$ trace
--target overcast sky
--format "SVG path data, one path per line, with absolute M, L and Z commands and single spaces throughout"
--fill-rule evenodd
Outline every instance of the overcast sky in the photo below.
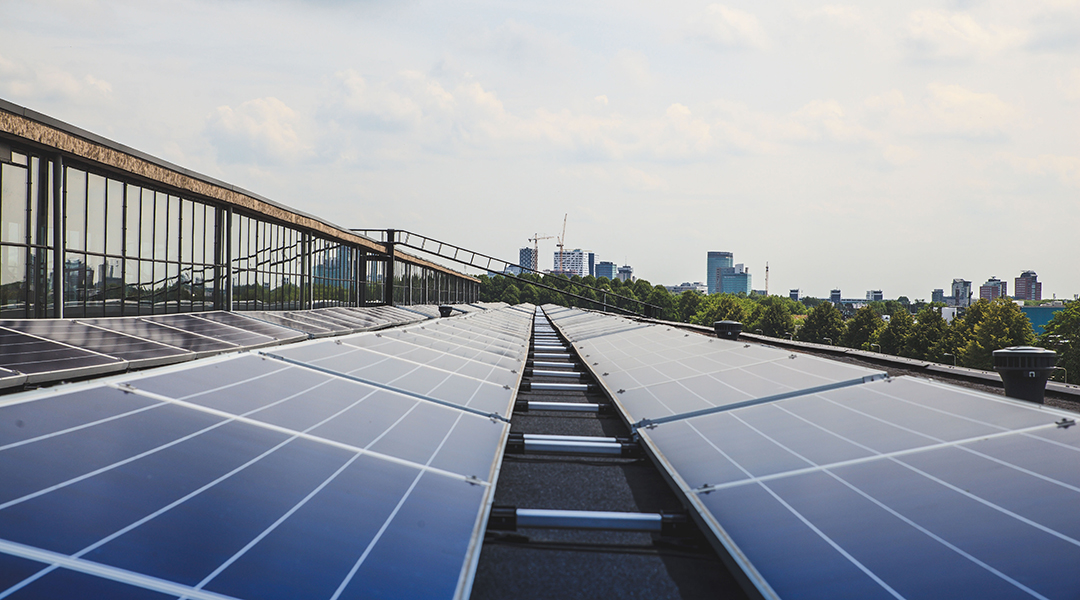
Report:
M 835 286 L 850 298 L 881 288 L 887 297 L 926 298 L 958 276 L 979 285 L 993 275 L 1011 282 L 1024 268 L 1037 270 L 1045 296 L 1074 297 L 1080 283 L 1080 2 L 1063 0 L 920 2 L 820 4 L 809 2 L 398 2 L 364 1 L 65 2 L 0 0 L 0 97 L 346 226 L 406 229 L 511 260 L 533 234 L 557 235 L 567 214 L 566 247 L 593 250 L 600 260 L 631 264 L 637 276 L 662 284 L 706 280 L 706 251 L 730 251 L 751 269 L 754 289 L 764 289 L 766 261 L 770 267 L 769 292 L 825 296 Z M 555 241 L 541 241 L 541 268 L 550 268 Z

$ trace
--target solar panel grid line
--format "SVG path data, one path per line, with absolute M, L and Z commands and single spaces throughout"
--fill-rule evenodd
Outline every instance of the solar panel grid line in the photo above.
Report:
M 309 336 L 304 332 L 291 328 L 271 323 L 263 319 L 256 318 L 249 312 L 206 311 L 198 313 L 189 313 L 198 318 L 235 327 L 245 331 L 252 331 L 272 338 L 281 343 L 305 339 Z
M 432 342 L 438 342 L 444 344 L 453 349 L 467 349 L 484 354 L 499 358 L 513 358 L 520 357 L 521 351 L 512 355 L 502 352 L 498 352 L 491 350 L 487 347 L 478 347 L 471 345 L 464 344 L 459 341 L 449 341 L 432 336 L 425 336 L 410 332 L 410 338 L 403 335 L 390 335 L 376 334 L 376 337 L 384 337 L 416 346 L 422 348 L 429 348 L 438 349 Z M 469 358 L 481 362 L 487 362 L 474 358 Z M 421 338 L 428 343 L 420 343 Z M 446 352 L 450 352 L 450 350 L 440 350 Z
M 160 321 L 143 318 L 136 319 L 141 322 L 150 323 L 157 326 L 192 335 L 209 340 L 215 341 L 220 343 L 224 343 L 239 349 L 240 345 L 230 341 L 217 338 L 188 329 L 183 329 L 170 324 L 166 321 L 162 320 Z
M 963 446 L 974 442 L 1057 428 L 1056 424 L 1037 425 L 1015 430 L 1002 431 L 994 434 L 986 434 L 950 441 L 935 439 L 933 444 L 888 452 L 881 452 L 832 432 L 811 421 L 805 420 L 808 424 L 866 450 L 872 454 L 868 456 L 823 464 L 766 475 L 749 475 L 747 479 L 713 485 L 705 485 L 692 489 L 696 493 L 706 493 L 753 483 L 767 481 L 865 463 L 888 458 L 900 457 L 945 448 L 958 448 L 984 458 L 1073 491 L 1080 492 L 1080 488 L 1023 468 Z M 690 424 L 706 443 L 709 439 Z M 1069 451 L 1080 452 L 1080 449 L 1064 445 Z M 802 419 L 799 415 L 791 413 L 794 417 Z M 786 410 L 781 405 L 777 409 Z
M 279 343 L 277 339 L 271 336 L 255 331 L 241 328 L 229 323 L 208 319 L 196 313 L 189 315 L 194 318 L 219 327 L 223 327 L 237 332 L 266 338 L 266 341 L 256 345 L 246 344 L 237 344 L 238 346 L 249 349 L 275 345 Z
M 357 349 L 382 355 L 388 358 L 395 358 L 400 361 L 407 362 L 430 369 L 442 371 L 450 373 L 486 384 L 497 385 L 490 380 L 463 374 L 457 371 L 452 371 L 405 358 L 399 357 L 381 352 L 373 348 L 367 348 L 350 344 L 347 340 L 342 340 L 342 345 L 349 346 Z M 495 365 L 469 359 L 463 359 L 471 362 L 489 367 L 493 370 L 502 368 Z M 509 369 L 501 369 L 509 372 Z
M 339 416 L 362 402 L 376 392 L 375 390 L 335 413 L 301 431 L 252 418 L 248 415 L 254 414 L 272 405 L 253 410 L 243 415 L 239 415 L 144 390 L 126 387 L 122 384 L 109 384 L 111 387 L 189 409 L 225 418 L 219 425 L 223 425 L 229 422 L 238 422 L 292 436 L 288 439 L 304 439 L 409 467 L 431 472 L 454 479 L 477 485 L 489 484 L 470 475 L 457 473 L 434 467 L 426 467 L 420 463 L 374 451 L 369 449 L 391 430 L 393 426 L 387 428 L 384 433 L 372 440 L 367 447 L 360 447 L 309 433 Z M 277 404 L 287 401 L 310 391 L 307 389 L 275 402 Z M 405 412 L 394 424 L 400 423 L 409 412 Z M 197 434 L 213 429 L 209 427 Z
M 1009 516 L 1027 525 L 1059 538 L 1080 548 L 1080 541 L 1025 517 L 978 496 L 970 492 L 896 459 L 892 456 L 883 457 L 911 470 L 937 483 L 971 499 Z M 783 500 L 768 486 L 759 480 L 758 483 L 779 501 L 820 535 L 825 536 L 822 532 L 800 513 Z M 743 421 L 744 424 L 773 443 L 810 464 L 815 464 L 810 460 L 750 424 Z M 860 490 L 826 467 L 821 470 L 826 474 L 881 506 L 885 508 L 885 505 Z M 885 585 L 875 574 L 873 580 Z M 845 550 L 843 555 L 854 560 Z M 1001 573 L 994 569 L 989 570 L 995 574 Z M 1011 582 L 1016 582 L 1011 578 L 1006 579 Z M 981 567 L 984 563 L 976 561 Z M 1026 586 L 1022 586 L 1026 590 L 1030 590 Z M 889 587 L 890 592 L 896 592 Z M 856 443 L 848 439 L 849 443 Z M 969 556 L 966 552 L 961 554 Z M 736 419 L 739 415 L 733 415 Z M 933 536 L 936 540 L 939 536 Z M 829 539 L 830 544 L 834 543 Z M 888 510 L 892 513 L 896 511 Z M 873 451 L 872 449 L 866 448 L 868 450 Z
M 356 376 L 282 356 L 260 351 L 259 354 L 268 358 L 284 362 L 347 380 L 386 390 L 395 393 L 451 408 L 464 411 L 495 420 L 508 421 L 507 418 L 498 413 L 487 412 L 452 402 L 436 398 L 369 379 Z
M 26 332 L 19 331 L 11 328 L 0 325 L 0 330 L 20 335 L 42 341 L 73 349 L 78 350 L 105 358 L 115 358 L 106 354 L 92 350 L 83 348 L 67 343 Z
M 411 336 L 412 343 L 419 344 L 419 340 L 427 340 L 431 342 L 438 342 L 459 347 L 466 347 L 482 351 L 497 356 L 520 356 L 525 352 L 524 345 L 507 343 L 503 338 L 488 336 L 455 335 L 455 331 L 438 330 L 434 331 L 426 329 L 422 330 L 403 330 L 399 332 L 395 330 L 391 333 L 386 333 L 382 335 L 398 339 L 410 339 L 405 336 Z
M 283 514 L 268 527 L 261 532 L 194 586 L 195 590 L 201 590 L 216 577 L 234 563 L 241 557 L 265 538 L 324 489 L 359 458 L 362 454 L 356 453 L 346 461 L 326 479 L 313 489 L 296 504 Z
M 0 342 L 6 356 L 18 359 L 4 364 L 4 369 L 24 376 L 22 383 L 29 384 L 47 382 L 63 378 L 82 377 L 126 370 L 128 366 L 127 361 L 88 349 L 81 348 L 62 342 L 0 326 L 0 337 L 9 338 Z M 32 342 L 38 349 L 12 353 L 12 348 L 26 346 Z M 61 357 L 51 354 L 59 350 L 66 351 Z M 15 341 L 11 338 L 27 338 L 22 341 Z
M 0 539 L 0 553 L 21 557 L 48 565 L 43 570 L 6 590 L 0 591 L 0 599 L 10 596 L 36 580 L 59 568 L 62 568 L 115 581 L 144 589 L 196 600 L 238 600 L 233 597 L 197 589 L 173 582 L 79 558 L 73 558 L 63 554 Z
M 147 339 L 123 332 L 111 330 L 75 320 L 28 319 L 21 321 L 6 321 L 0 324 L 24 334 L 34 334 L 54 342 L 65 343 L 85 350 L 92 351 L 111 357 L 128 361 L 128 368 L 143 368 L 193 359 L 195 355 L 186 350 L 165 343 Z M 97 340 L 87 339 L 89 331 L 98 334 Z M 33 329 L 44 329 L 47 331 L 34 333 Z M 167 354 L 162 356 L 161 352 L 166 350 Z

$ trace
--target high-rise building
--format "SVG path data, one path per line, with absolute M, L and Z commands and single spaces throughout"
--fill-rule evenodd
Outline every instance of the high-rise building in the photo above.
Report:
M 939 288 L 932 290 L 932 303 L 945 303 L 945 298 L 944 289 Z
M 866 301 L 883 301 L 883 290 L 869 290 L 866 294 Z
M 1007 282 L 1002 281 L 995 277 L 991 277 L 987 282 L 980 286 L 979 291 L 980 299 L 993 300 L 1002 297 L 1008 297 L 1007 290 Z
M 957 278 L 952 281 L 952 295 L 955 305 L 959 307 L 966 307 L 970 305 L 971 296 L 972 294 L 970 281 Z
M 748 269 L 741 263 L 731 267 L 722 267 L 720 270 L 720 293 L 731 294 L 744 293 L 748 295 L 752 292 L 751 281 L 751 276 Z
M 1042 290 L 1042 284 L 1038 281 L 1036 272 L 1031 270 L 1026 270 L 1018 277 L 1014 281 L 1015 294 L 1014 298 L 1020 300 L 1041 300 Z
M 596 254 L 592 252 L 587 252 L 588 271 L 588 275 L 595 277 L 596 275 Z
M 789 294 L 789 299 L 797 301 L 800 299 L 801 290 L 796 288 L 797 289 L 790 289 Z
M 624 282 L 633 281 L 633 270 L 631 266 L 627 265 L 622 266 L 618 267 L 617 277 Z
M 617 266 L 615 263 L 607 261 L 602 261 L 596 264 L 596 271 L 595 278 L 604 277 L 610 280 L 616 279 L 617 273 Z
M 538 271 L 538 258 L 536 250 L 531 247 L 524 247 L 519 250 L 519 265 L 533 270 L 534 271 Z
M 592 252 L 587 253 L 580 249 L 575 249 L 568 251 L 561 251 L 557 250 L 554 252 L 553 271 L 574 275 L 583 276 L 589 274 L 589 257 L 595 256 Z
M 841 303 L 841 289 L 832 289 L 830 293 L 830 300 L 835 306 Z
M 708 293 L 712 294 L 721 292 L 721 268 L 731 268 L 733 265 L 733 253 L 729 252 L 709 251 L 707 257 L 707 279 Z

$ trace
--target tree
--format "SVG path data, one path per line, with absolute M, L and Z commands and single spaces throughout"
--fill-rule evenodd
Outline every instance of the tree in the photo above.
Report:
M 715 321 L 724 320 L 734 320 L 746 324 L 749 311 L 744 303 L 753 302 L 740 298 L 733 294 L 714 294 L 707 297 L 700 303 L 697 311 L 691 319 L 692 323 L 711 327 Z
M 844 323 L 840 311 L 830 302 L 822 302 L 811 310 L 797 334 L 799 340 L 817 343 L 829 343 L 826 338 L 834 344 L 839 342 L 844 331 Z
M 887 326 L 879 332 L 877 342 L 880 346 L 881 352 L 887 354 L 898 355 L 902 347 L 914 324 L 913 318 L 905 309 L 892 315 Z
M 943 318 L 938 310 L 931 306 L 925 306 L 918 314 L 908 336 L 904 339 L 899 354 L 906 357 L 937 362 L 943 362 L 944 349 L 948 340 L 948 332 L 949 326 Z
M 795 325 L 792 316 L 785 303 L 777 302 L 769 305 L 764 311 L 760 320 L 757 324 L 757 328 L 761 329 L 763 335 L 775 337 L 781 337 L 790 332 L 794 331 Z
M 874 307 L 868 305 L 857 310 L 854 317 L 848 322 L 840 343 L 846 347 L 869 350 L 871 341 L 880 330 L 887 326 Z
M 968 341 L 962 352 L 964 365 L 975 368 L 989 370 L 993 368 L 992 351 L 1008 347 L 1031 345 L 1035 344 L 1035 337 L 1030 321 L 1017 305 L 1008 298 L 998 298 L 987 305 L 985 317 L 974 327 L 973 338 Z
M 521 288 L 519 295 L 519 303 L 524 303 L 537 304 L 539 299 L 537 294 L 536 287 L 532 285 L 524 284 Z
M 1041 336 L 1039 342 L 1041 346 L 1057 351 L 1059 355 L 1057 366 L 1065 367 L 1067 373 L 1068 381 L 1074 383 L 1080 381 L 1080 302 L 1073 301 L 1066 308 L 1055 313 L 1048 324 L 1044 326 L 1044 332 Z
M 682 322 L 690 322 L 691 317 L 696 313 L 704 295 L 694 291 L 688 290 L 679 295 L 677 308 L 678 312 L 678 320 Z
M 654 316 L 660 319 L 673 320 L 678 318 L 675 308 L 675 301 L 671 294 L 662 285 L 655 285 L 649 293 L 646 301 L 650 304 L 660 307 L 660 313 Z
M 504 289 L 500 298 L 501 301 L 511 305 L 515 305 L 520 303 L 520 291 L 515 285 L 511 283 Z

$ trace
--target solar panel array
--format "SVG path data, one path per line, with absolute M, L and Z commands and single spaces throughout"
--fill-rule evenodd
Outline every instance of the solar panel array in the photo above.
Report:
M 762 346 L 722 340 L 584 311 L 545 306 L 545 310 L 586 360 L 661 467 L 665 469 L 753 591 L 765 598 L 893 598 L 964 597 L 1073 598 L 1080 595 L 1080 582 L 1074 574 L 1080 559 L 1080 433 L 1070 413 L 918 378 L 881 379 L 867 370 L 856 384 L 859 368 Z
M 375 307 L 330 308 L 278 313 L 240 313 L 220 311 L 153 316 L 70 320 L 60 319 L 32 319 L 0 321 L 0 389 L 22 385 L 52 382 L 175 363 L 222 353 L 287 343 L 314 337 L 348 334 L 410 323 L 439 316 L 437 306 L 407 309 L 380 305 Z
M 406 327 L 224 355 L 117 377 L 6 396 L 0 407 L 0 598 L 389 598 L 468 597 L 515 395 L 527 356 L 531 314 L 503 308 Z

